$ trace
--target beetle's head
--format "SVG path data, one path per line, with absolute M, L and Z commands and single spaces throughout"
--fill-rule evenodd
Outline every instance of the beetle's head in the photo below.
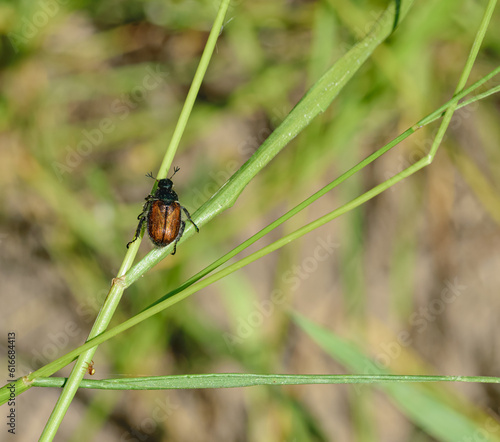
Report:
M 171 190 L 173 186 L 173 182 L 169 179 L 167 178 L 165 179 L 160 179 L 158 182 L 158 189 L 164 189 L 168 191 L 170 191 Z
M 171 177 L 169 178 L 162 179 L 158 180 L 152 175 L 152 172 L 146 174 L 146 176 L 156 180 L 158 182 L 158 186 L 157 189 L 159 189 L 164 190 L 168 192 L 172 190 L 173 186 L 173 181 L 172 183 L 171 178 L 181 169 L 178 167 L 174 167 L 174 171 Z

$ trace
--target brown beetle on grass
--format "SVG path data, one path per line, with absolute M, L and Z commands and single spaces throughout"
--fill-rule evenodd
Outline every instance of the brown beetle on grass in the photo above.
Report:
M 154 194 L 148 195 L 142 211 L 138 217 L 139 223 L 133 240 L 127 244 L 127 248 L 137 239 L 140 234 L 143 223 L 147 220 L 147 228 L 148 234 L 152 242 L 159 247 L 164 247 L 173 242 L 174 244 L 172 255 L 176 254 L 176 246 L 183 234 L 185 227 L 185 223 L 182 219 L 181 209 L 183 210 L 188 219 L 193 225 L 198 233 L 199 231 L 197 225 L 193 222 L 187 209 L 179 204 L 177 194 L 172 190 L 173 186 L 171 179 L 180 168 L 174 168 L 174 172 L 170 178 L 157 180 L 158 184 L 158 187 Z M 150 172 L 147 176 L 155 179 Z

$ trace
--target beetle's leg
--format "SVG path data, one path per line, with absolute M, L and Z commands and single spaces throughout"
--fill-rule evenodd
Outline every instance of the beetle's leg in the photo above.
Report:
M 187 209 L 183 206 L 181 206 L 181 207 L 186 215 L 188 219 L 193 225 L 195 228 L 197 232 L 199 232 L 199 228 L 197 226 L 191 218 L 190 214 Z
M 151 203 L 155 201 L 158 201 L 158 198 L 153 195 L 148 195 L 145 199 L 146 201 L 143 206 L 143 208 L 142 212 L 138 215 L 137 219 L 139 220 L 144 217 L 147 217 L 147 215 L 151 206 Z
M 147 214 L 149 210 L 150 203 L 149 196 L 148 197 L 146 202 L 143 207 L 143 211 L 139 214 L 138 218 L 139 222 L 133 239 L 127 245 L 127 249 L 129 248 L 130 244 L 132 244 L 139 236 L 141 232 L 142 228 L 143 225 L 147 218 Z
M 138 219 L 139 219 L 138 227 L 137 228 L 134 237 L 131 241 L 127 243 L 127 249 L 129 248 L 130 244 L 131 244 L 136 241 L 136 240 L 139 236 L 142 228 L 142 226 L 146 219 L 146 217 L 142 215 L 142 212 L 141 214 Z
M 176 251 L 176 246 L 178 241 L 179 241 L 183 234 L 185 227 L 185 222 L 181 220 L 179 231 L 174 243 L 174 247 L 173 250 L 172 255 L 175 255 Z

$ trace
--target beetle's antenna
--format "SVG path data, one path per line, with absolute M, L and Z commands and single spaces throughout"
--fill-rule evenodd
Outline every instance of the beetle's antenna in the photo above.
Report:
M 174 171 L 172 175 L 169 179 L 172 179 L 175 174 L 180 170 L 180 167 L 174 167 Z
M 150 173 L 146 174 L 146 177 L 153 178 L 151 179 L 157 180 L 152 174 L 152 172 L 148 172 Z

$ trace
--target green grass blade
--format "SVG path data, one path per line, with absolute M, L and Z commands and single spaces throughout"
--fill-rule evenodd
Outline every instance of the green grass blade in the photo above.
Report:
M 81 383 L 81 388 L 111 390 L 153 390 L 176 389 L 225 388 L 236 388 L 263 385 L 277 386 L 282 385 L 344 384 L 372 384 L 407 383 L 452 382 L 469 382 L 500 383 L 500 377 L 479 377 L 404 375 L 381 374 L 365 375 L 328 375 L 324 374 L 310 375 L 280 374 L 224 373 L 214 373 L 212 374 L 200 374 L 178 375 L 131 378 L 100 379 L 84 379 Z M 59 377 L 38 378 L 32 385 L 38 387 L 61 388 L 68 379 Z
M 457 94 L 462 91 L 466 84 L 482 43 L 496 5 L 496 0 L 490 0 L 486 8 L 483 18 L 481 22 L 464 69 L 461 75 L 457 86 L 455 92 Z M 456 105 L 449 107 L 445 113 L 442 123 L 435 138 L 429 154 L 430 161 L 432 161 L 436 154 L 437 150 L 443 139 L 452 117 L 456 109 Z

